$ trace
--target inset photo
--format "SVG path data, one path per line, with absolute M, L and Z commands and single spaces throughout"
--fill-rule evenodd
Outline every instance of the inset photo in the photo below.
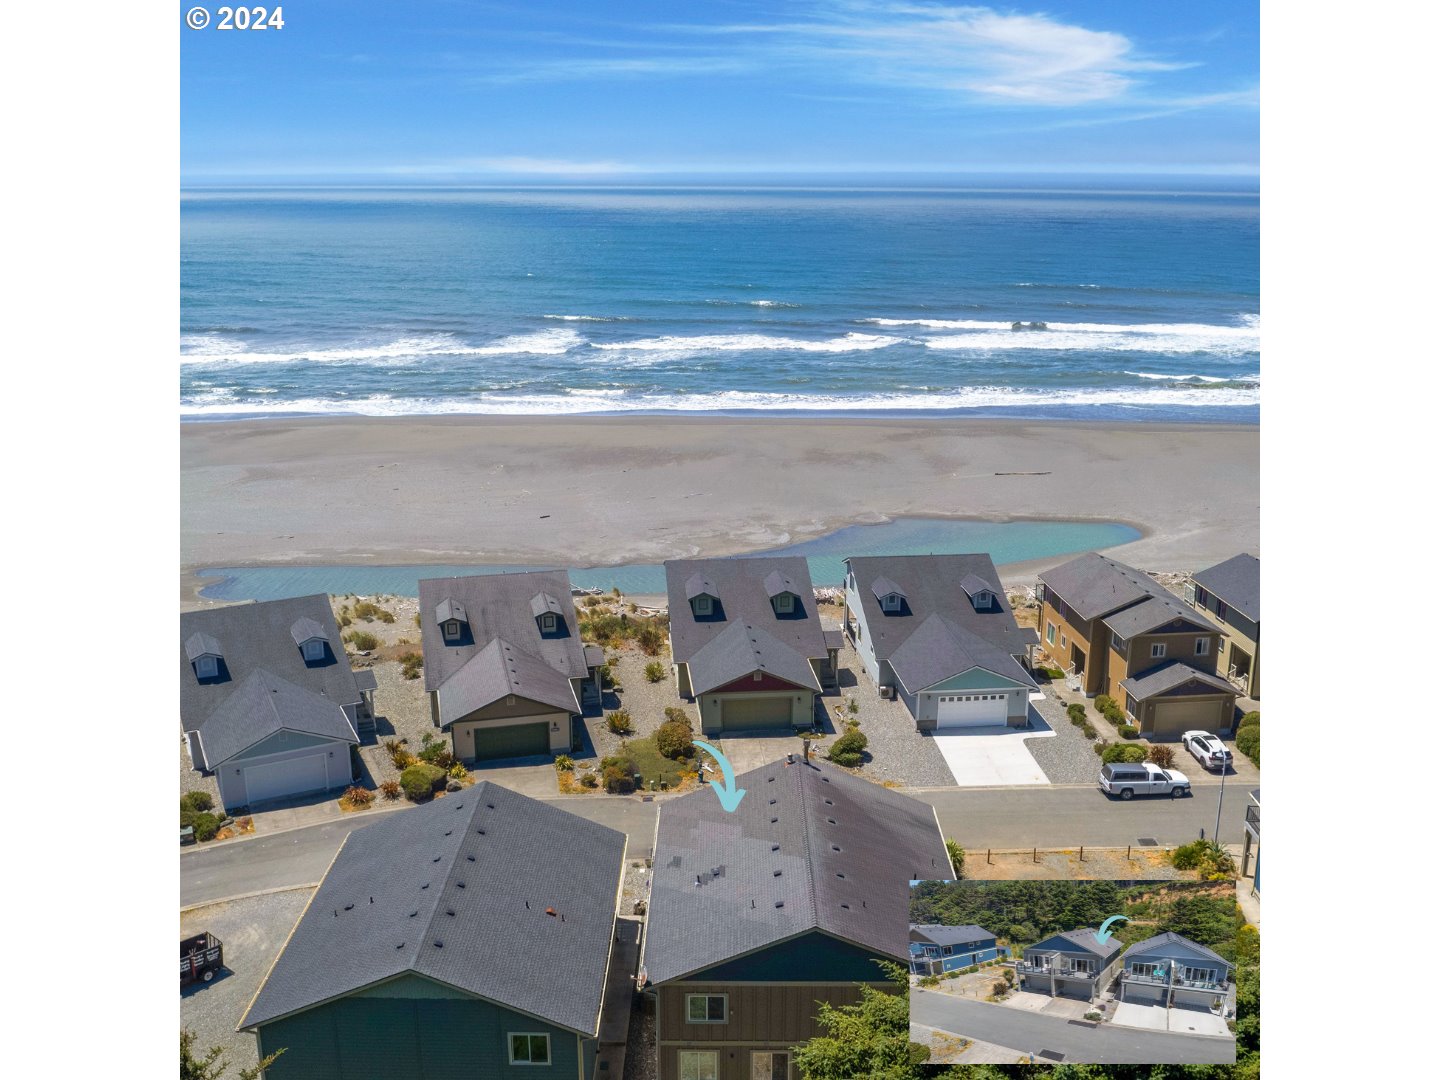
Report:
M 1093 1064 L 1233 1064 L 1237 1037 L 1258 1022 L 1259 934 L 1237 905 L 1235 881 L 925 881 L 912 884 L 910 942 L 910 1039 L 925 1050 L 930 1064 L 1088 1063 Z

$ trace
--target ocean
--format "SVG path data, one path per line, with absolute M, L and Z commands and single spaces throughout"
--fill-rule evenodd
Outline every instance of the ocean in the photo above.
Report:
M 649 412 L 964 416 L 1255 423 L 1259 413 L 1259 196 L 1255 191 L 1163 186 L 1149 179 L 1142 188 L 1105 189 L 558 189 L 189 191 L 181 199 L 180 412 L 188 420 L 293 415 L 567 414 Z

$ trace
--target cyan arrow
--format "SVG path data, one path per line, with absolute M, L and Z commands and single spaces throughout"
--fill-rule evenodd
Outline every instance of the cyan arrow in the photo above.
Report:
M 1106 943 L 1113 934 L 1107 928 L 1113 923 L 1120 921 L 1128 921 L 1128 917 L 1121 915 L 1108 917 L 1103 923 L 1095 935 L 1098 942 L 1102 944 Z
M 724 779 L 724 784 L 713 780 L 708 781 L 715 791 L 723 808 L 728 812 L 733 812 L 738 806 L 745 793 L 745 789 L 735 789 L 735 773 L 730 762 L 720 751 L 704 741 L 695 740 L 694 745 L 702 749 L 716 759 L 721 769 Z

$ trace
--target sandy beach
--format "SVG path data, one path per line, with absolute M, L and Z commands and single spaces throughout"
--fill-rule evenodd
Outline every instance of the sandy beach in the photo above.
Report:
M 536 562 L 586 566 L 748 552 L 812 538 L 846 525 L 922 515 L 1004 519 L 1037 518 L 1122 521 L 1140 528 L 1143 538 L 1113 550 L 1117 557 L 1149 569 L 1195 569 L 1244 550 L 1259 554 L 1259 432 L 1252 426 L 955 420 L 679 417 L 462 417 L 328 418 L 181 424 L 182 564 L 187 582 L 199 566 L 283 563 Z M 1007 578 L 1027 578 L 1039 565 L 1011 564 Z

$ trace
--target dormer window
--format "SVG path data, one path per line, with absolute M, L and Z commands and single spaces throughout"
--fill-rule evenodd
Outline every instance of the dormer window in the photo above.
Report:
M 302 646 L 302 653 L 305 661 L 318 661 L 324 659 L 326 642 L 321 638 L 312 638 L 305 641 Z
M 707 595 L 700 595 L 691 600 L 692 611 L 694 615 L 698 617 L 711 616 L 714 612 L 714 601 L 712 597 Z
M 890 593 L 881 598 L 881 607 L 883 611 L 890 612 L 897 612 L 901 610 L 902 602 L 902 597 L 896 593 Z
M 993 594 L 988 591 L 980 591 L 975 594 L 972 601 L 975 610 L 980 611 L 990 610 L 993 605 Z
M 773 597 L 772 602 L 773 609 L 777 615 L 786 615 L 794 613 L 796 597 L 793 593 L 784 592 Z
M 557 628 L 557 616 L 552 613 L 546 613 L 540 617 L 540 628 L 542 633 L 553 633 Z
M 212 678 L 218 676 L 218 657 L 211 655 L 202 655 L 195 662 L 196 675 L 200 678 Z
M 453 639 L 459 637 L 460 633 L 460 625 L 458 621 L 452 620 L 443 624 L 443 634 L 446 639 Z

